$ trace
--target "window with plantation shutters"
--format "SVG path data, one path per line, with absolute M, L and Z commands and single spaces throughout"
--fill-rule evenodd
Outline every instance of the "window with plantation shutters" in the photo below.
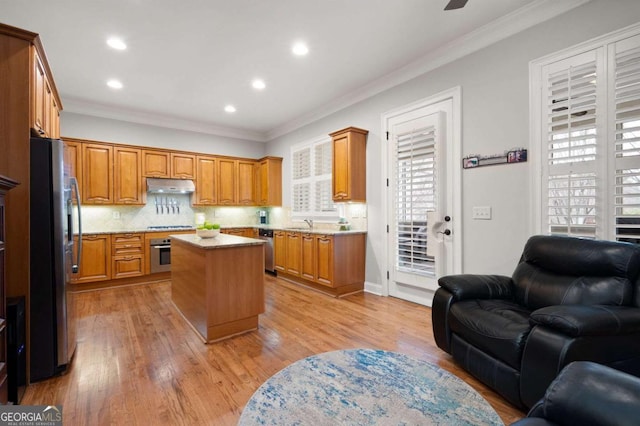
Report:
M 614 152 L 615 184 L 614 204 L 615 208 L 615 235 L 616 239 L 629 242 L 640 243 L 640 35 L 630 39 L 621 41 L 614 45 L 612 55 L 615 62 L 615 72 L 613 82 L 614 126 L 612 142 Z
M 597 85 L 599 74 L 595 51 L 548 66 L 543 74 L 544 82 L 542 98 L 544 102 L 546 139 L 543 160 L 546 164 L 547 224 L 549 233 L 589 237 L 595 237 L 597 217 L 597 199 L 601 190 L 596 184 L 596 178 L 598 146 L 597 129 L 598 97 Z
M 579 55 L 568 52 L 565 56 L 536 64 L 539 68 L 539 73 L 533 67 L 533 75 L 539 76 L 540 93 L 536 118 L 540 125 L 540 157 L 542 170 L 540 184 L 541 230 L 550 233 L 640 243 L 640 34 L 640 25 L 597 41 L 589 48 L 582 47 Z
M 332 151 L 331 140 L 329 137 L 292 147 L 292 219 L 314 219 L 337 220 L 337 208 L 332 199 Z
M 395 157 L 395 220 L 397 237 L 397 266 L 398 270 L 431 275 L 435 274 L 433 258 L 427 251 L 427 213 L 436 210 L 436 204 L 435 181 L 436 177 L 435 160 L 435 127 L 429 126 L 396 137 Z

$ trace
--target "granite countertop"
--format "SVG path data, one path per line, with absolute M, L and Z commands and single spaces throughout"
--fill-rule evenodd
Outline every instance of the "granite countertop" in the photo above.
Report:
M 356 230 L 342 231 L 335 229 L 327 229 L 317 228 L 311 229 L 307 227 L 288 227 L 280 225 L 267 225 L 254 224 L 250 225 L 222 226 L 221 229 L 257 228 L 264 229 L 288 231 L 306 233 L 329 235 L 337 235 L 362 234 L 366 234 L 367 230 Z M 167 233 L 183 231 L 188 232 L 195 232 L 195 228 L 191 229 L 178 228 L 162 229 L 132 228 L 123 228 L 121 229 L 103 230 L 87 229 L 83 229 L 83 235 L 114 234 L 141 233 L 147 233 L 160 232 Z
M 224 234 L 220 234 L 212 238 L 201 238 L 194 234 L 179 234 L 171 236 L 172 241 L 179 240 L 194 246 L 205 249 L 213 249 L 246 246 L 265 244 L 265 241 L 257 239 L 237 236 Z

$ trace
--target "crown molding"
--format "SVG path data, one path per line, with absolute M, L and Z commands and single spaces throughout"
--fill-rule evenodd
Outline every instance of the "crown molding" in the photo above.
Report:
M 68 96 L 64 97 L 65 103 L 64 111 L 110 119 L 140 124 L 144 124 L 172 129 L 182 130 L 259 142 L 267 142 L 266 133 L 248 131 L 229 127 L 218 126 L 208 123 L 188 120 L 170 116 L 158 114 L 154 114 L 142 111 L 107 105 L 88 101 Z
M 329 115 L 380 93 L 488 46 L 589 2 L 590 0 L 537 0 L 488 24 L 436 49 L 421 58 L 327 104 L 310 113 L 301 116 L 267 132 L 267 139 L 272 140 Z

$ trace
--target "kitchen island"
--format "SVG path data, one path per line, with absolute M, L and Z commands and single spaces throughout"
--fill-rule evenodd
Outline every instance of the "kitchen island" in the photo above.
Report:
M 257 239 L 221 234 L 213 238 L 203 239 L 193 234 L 171 235 L 172 301 L 181 313 L 206 342 L 213 342 L 239 334 L 257 329 L 259 314 L 264 313 L 264 242 Z

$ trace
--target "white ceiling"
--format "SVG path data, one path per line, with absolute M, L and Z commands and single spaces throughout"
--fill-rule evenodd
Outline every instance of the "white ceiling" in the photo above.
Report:
M 496 27 L 496 21 L 504 25 L 504 37 L 536 23 L 526 22 L 515 28 L 512 24 L 536 13 L 540 21 L 585 1 L 575 0 L 470 0 L 464 9 L 443 12 L 448 0 L 64 0 L 0 0 L 0 22 L 40 33 L 65 110 L 69 111 L 208 132 L 264 141 L 409 78 L 451 53 L 446 47 L 456 48 Z M 107 36 L 121 36 L 129 46 L 126 51 L 115 51 L 106 45 Z M 306 57 L 295 57 L 291 52 L 292 43 L 305 40 L 311 50 Z M 118 91 L 108 88 L 105 82 L 111 78 L 121 79 L 125 87 Z M 264 79 L 268 87 L 258 93 L 250 85 L 255 77 Z M 226 104 L 236 105 L 237 112 L 229 115 L 223 109 Z

